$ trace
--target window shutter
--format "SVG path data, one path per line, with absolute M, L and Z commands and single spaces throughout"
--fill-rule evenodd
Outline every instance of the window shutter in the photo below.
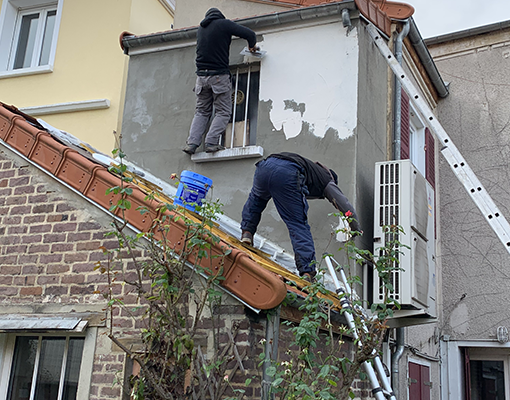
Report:
M 410 159 L 410 109 L 409 98 L 405 91 L 402 88 L 401 93 L 401 150 L 400 159 Z
M 426 179 L 432 186 L 435 190 L 435 145 L 434 138 L 429 129 L 425 127 L 425 142 L 426 150 L 425 148 L 426 168 Z
M 430 367 L 410 362 L 408 364 L 408 371 L 409 377 L 408 381 L 409 391 L 409 399 L 414 400 L 430 400 L 432 385 L 430 378 Z
M 409 389 L 409 398 L 416 400 L 421 400 L 421 384 L 420 386 L 421 376 L 420 365 L 411 362 L 408 364 L 409 372 L 409 383 L 408 381 Z

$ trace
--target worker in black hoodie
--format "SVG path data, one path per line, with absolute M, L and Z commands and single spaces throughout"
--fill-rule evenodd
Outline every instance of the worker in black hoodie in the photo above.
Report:
M 255 33 L 250 29 L 225 18 L 221 11 L 216 8 L 211 8 L 206 13 L 198 29 L 196 55 L 196 72 L 197 76 L 195 91 L 197 101 L 195 113 L 190 129 L 190 133 L 183 151 L 189 154 L 194 154 L 201 142 L 214 107 L 215 114 L 205 139 L 205 152 L 215 152 L 224 148 L 219 142 L 230 119 L 232 107 L 231 91 L 232 87 L 229 66 L 229 53 L 232 35 L 248 40 L 248 49 L 253 52 L 257 50 Z

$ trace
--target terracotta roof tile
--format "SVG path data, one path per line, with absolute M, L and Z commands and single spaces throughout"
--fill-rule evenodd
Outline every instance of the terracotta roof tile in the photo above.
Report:
M 107 189 L 121 184 L 120 177 L 109 171 L 105 165 L 95 160 L 83 149 L 63 143 L 52 135 L 34 118 L 20 111 L 15 107 L 0 103 L 0 139 L 24 156 L 106 210 L 116 203 L 120 195 L 112 193 L 105 194 Z M 207 267 L 214 273 L 223 267 L 225 279 L 221 285 L 251 306 L 260 309 L 269 309 L 278 306 L 284 299 L 288 290 L 306 295 L 301 290 L 309 284 L 269 259 L 261 252 L 252 248 L 246 248 L 241 242 L 214 227 L 214 233 L 220 237 L 220 242 L 214 246 L 213 252 L 218 255 L 223 254 L 225 249 L 231 249 L 230 254 L 224 257 L 206 259 Z M 174 216 L 182 211 L 160 211 L 158 201 L 146 199 L 146 193 L 151 184 L 140 179 L 138 183 L 132 183 L 133 194 L 128 198 L 134 205 L 128 210 L 124 210 L 124 217 L 132 226 L 141 231 L 147 232 L 151 230 L 153 220 L 165 216 L 172 226 L 168 238 L 177 252 L 186 228 L 182 219 L 175 221 Z M 172 199 L 160 192 L 154 197 L 167 203 L 173 203 Z M 142 215 L 138 210 L 139 205 L 147 207 L 148 212 Z M 324 295 L 328 298 L 340 306 L 337 298 L 332 295 Z M 188 217 L 198 221 L 200 217 L 192 212 Z M 283 281 L 294 281 L 292 288 Z M 114 214 L 119 217 L 122 210 L 117 209 Z M 192 263 L 196 260 L 191 255 L 188 260 Z M 162 234 L 154 230 L 156 237 Z

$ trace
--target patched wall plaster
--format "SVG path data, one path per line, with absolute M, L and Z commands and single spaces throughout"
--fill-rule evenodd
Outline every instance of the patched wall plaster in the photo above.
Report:
M 318 27 L 309 27 L 264 35 L 264 40 L 260 45 L 267 53 L 262 62 L 260 84 L 260 100 L 273 102 L 270 117 L 274 130 L 283 131 L 287 139 L 297 137 L 306 125 L 310 133 L 322 139 L 329 129 L 336 130 L 339 139 L 345 139 L 353 135 L 357 120 L 358 46 L 357 30 L 353 30 L 346 37 L 346 30 L 339 22 Z

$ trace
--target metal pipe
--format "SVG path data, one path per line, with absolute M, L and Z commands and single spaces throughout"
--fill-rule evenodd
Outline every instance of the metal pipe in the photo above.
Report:
M 401 88 L 401 84 L 399 80 L 395 79 L 394 114 L 393 150 L 393 159 L 399 160 L 401 156 Z M 409 32 L 410 27 L 409 20 L 406 20 L 401 31 L 398 35 L 395 42 L 395 57 L 399 64 L 402 64 L 403 44 L 404 39 Z
M 410 22 L 409 40 L 416 51 L 425 69 L 440 97 L 443 98 L 447 97 L 449 93 L 448 88 L 441 77 L 424 41 L 413 19 L 411 17 Z
M 239 75 L 239 68 L 237 68 L 236 71 L 236 81 L 234 94 L 233 111 L 232 120 L 231 139 L 230 148 L 234 148 L 234 143 L 235 123 L 236 114 L 237 102 L 238 87 Z
M 403 354 L 405 346 L 405 333 L 404 328 L 396 328 L 396 341 L 397 347 L 395 351 L 392 356 L 391 371 L 392 388 L 396 398 L 399 398 L 399 362 Z
M 261 400 L 270 400 L 274 398 L 274 395 L 270 394 L 270 388 L 274 378 L 267 374 L 267 369 L 271 366 L 272 362 L 276 361 L 278 357 L 278 343 L 280 323 L 280 314 L 281 306 L 279 306 L 274 314 L 267 317 L 265 351 L 266 358 L 263 364 L 263 374 L 261 396 Z
M 402 88 L 399 80 L 395 78 L 394 115 L 394 127 L 393 158 L 398 161 L 401 157 L 401 118 L 402 114 L 401 93 Z M 399 369 L 399 363 L 404 351 L 405 345 L 405 333 L 404 328 L 396 328 L 397 342 L 397 347 L 392 355 L 391 370 L 391 385 L 397 399 L 399 396 L 399 384 L 400 380 Z M 403 42 L 410 30 L 410 25 L 409 20 L 406 20 L 401 31 L 398 35 L 395 44 L 395 57 L 398 63 L 402 65 L 403 51 Z
M 248 68 L 247 85 L 246 89 L 245 104 L 245 115 L 244 122 L 243 143 L 243 147 L 246 147 L 247 126 L 248 122 L 248 112 L 249 100 L 250 88 L 251 68 L 251 64 Z
M 343 26 L 347 28 L 351 28 L 352 26 L 349 9 L 345 8 L 346 9 L 343 9 L 341 14 L 342 18 Z

